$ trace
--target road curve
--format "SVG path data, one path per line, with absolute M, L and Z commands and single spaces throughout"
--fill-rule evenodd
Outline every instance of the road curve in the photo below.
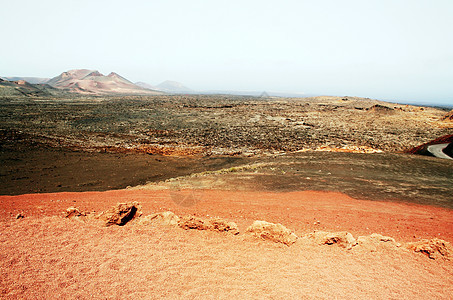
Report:
M 436 157 L 441 158 L 449 159 L 453 159 L 453 158 L 444 153 L 443 150 L 445 148 L 450 144 L 447 143 L 443 143 L 445 144 L 437 144 L 428 146 L 427 150 Z

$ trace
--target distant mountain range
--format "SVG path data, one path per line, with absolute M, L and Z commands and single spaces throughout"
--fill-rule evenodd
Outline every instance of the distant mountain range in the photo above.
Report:
M 24 87 L 23 81 L 27 83 L 30 89 L 32 84 L 47 84 L 49 87 L 72 93 L 83 94 L 103 95 L 108 94 L 140 94 L 147 95 L 169 93 L 194 93 L 196 92 L 176 81 L 165 81 L 155 86 L 142 82 L 133 83 L 115 72 L 105 75 L 96 70 L 82 69 L 75 69 L 64 72 L 54 78 L 24 77 L 3 77 L 3 81 L 0 84 L 3 89 L 3 94 L 18 94 L 13 91 L 4 92 L 6 87 L 12 88 L 15 85 L 14 82 L 22 82 L 21 88 Z
M 66 93 L 72 93 L 90 95 L 132 94 L 139 95 L 148 95 L 163 94 L 163 92 L 154 90 L 146 89 L 138 86 L 116 73 L 112 72 L 106 76 L 95 70 L 81 69 L 70 70 L 50 79 L 33 77 L 3 77 L 0 82 L 0 95 L 6 96 L 19 95 L 37 96 L 40 95 L 45 96 L 60 95 Z
M 153 85 L 143 82 L 138 82 L 134 83 L 114 72 L 107 75 L 102 75 L 98 70 L 80 69 L 74 69 L 62 73 L 54 78 L 24 77 L 3 77 L 4 81 L 0 82 L 0 95 L 18 95 L 29 92 L 33 95 L 43 90 L 48 94 L 53 95 L 59 91 L 73 93 L 91 95 L 107 95 L 111 94 L 144 95 L 169 94 L 215 94 L 234 95 L 264 97 L 304 97 L 317 96 L 298 93 L 283 93 L 279 92 L 216 90 L 204 91 L 195 91 L 178 82 L 167 80 L 157 85 Z M 16 83 L 21 81 L 21 85 Z M 32 86 L 34 84 L 41 86 Z

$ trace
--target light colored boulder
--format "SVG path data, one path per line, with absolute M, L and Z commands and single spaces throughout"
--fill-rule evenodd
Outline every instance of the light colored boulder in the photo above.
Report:
M 290 245 L 296 242 L 297 238 L 298 238 L 295 233 L 281 224 L 276 224 L 258 220 L 253 222 L 251 226 L 248 227 L 246 231 L 256 237 L 263 239 L 270 240 L 276 242 L 282 243 L 286 245 Z
M 370 252 L 374 252 L 376 251 L 380 248 L 392 249 L 397 248 L 401 246 L 401 244 L 396 242 L 393 238 L 375 233 L 372 234 L 367 236 L 360 236 L 357 238 L 357 242 L 359 247 L 372 251 Z

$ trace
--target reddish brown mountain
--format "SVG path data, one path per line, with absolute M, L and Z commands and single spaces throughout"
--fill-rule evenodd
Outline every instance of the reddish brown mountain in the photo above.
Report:
M 48 81 L 48 84 L 56 88 L 78 93 L 89 94 L 100 94 L 98 95 L 107 94 L 159 94 L 162 92 L 145 89 L 134 84 L 116 73 L 112 72 L 106 76 L 96 70 L 80 69 L 70 70 L 59 75 L 60 76 L 55 77 Z

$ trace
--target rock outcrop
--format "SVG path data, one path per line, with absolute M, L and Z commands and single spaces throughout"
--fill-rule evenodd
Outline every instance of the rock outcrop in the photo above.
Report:
M 251 226 L 248 227 L 246 231 L 254 236 L 259 238 L 281 243 L 288 245 L 295 243 L 298 237 L 294 234 L 295 233 L 281 224 L 276 224 L 258 220 L 253 222 Z

